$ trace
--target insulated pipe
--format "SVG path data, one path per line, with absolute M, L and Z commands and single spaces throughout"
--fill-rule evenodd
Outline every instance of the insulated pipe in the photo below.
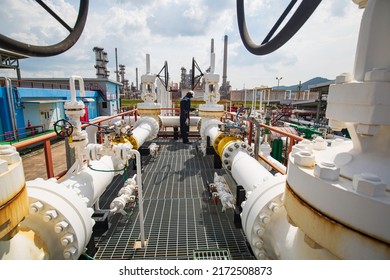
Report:
M 211 53 L 211 60 L 210 73 L 214 73 L 215 69 L 215 53 Z
M 133 149 L 138 150 L 145 142 L 153 139 L 157 137 L 159 129 L 159 125 L 157 121 L 152 117 L 146 116 L 144 116 L 136 122 L 134 130 L 133 129 L 132 134 L 130 137 L 130 143 L 133 145 Z
M 69 80 L 70 89 L 71 93 L 71 103 L 75 103 L 76 101 L 76 94 L 75 81 L 78 81 L 79 83 L 80 98 L 81 97 L 85 97 L 85 92 L 83 78 L 79 76 L 71 76 Z
M 77 189 L 77 192 L 84 198 L 86 202 L 88 207 L 92 207 L 98 200 L 111 182 L 115 175 L 114 168 L 113 159 L 109 156 L 103 156 L 100 160 L 96 161 L 89 161 L 89 167 L 85 166 L 83 170 L 76 174 L 67 174 L 60 179 L 59 183 L 71 189 Z
M 218 126 L 208 126 L 207 128 L 206 126 L 205 133 L 208 137 L 209 135 L 210 143 L 214 143 L 215 140 L 220 133 Z
M 161 121 L 162 127 L 180 127 L 180 117 L 178 116 L 159 116 L 159 117 Z M 190 119 L 190 125 L 192 126 L 196 126 L 198 125 L 200 120 L 201 120 L 201 117 L 195 116 L 191 116 Z
M 271 173 L 257 161 L 246 152 L 239 150 L 234 154 L 232 156 L 231 173 L 236 182 L 240 185 L 247 191 L 251 191 L 258 185 L 260 185 L 274 176 Z
M 150 73 L 150 54 L 146 54 L 146 74 Z
M 18 139 L 17 136 L 17 125 L 15 119 L 15 113 L 14 102 L 12 92 L 12 83 L 11 79 L 7 78 L 5 78 L 6 87 L 8 102 L 10 113 L 11 123 L 13 135 L 15 140 Z

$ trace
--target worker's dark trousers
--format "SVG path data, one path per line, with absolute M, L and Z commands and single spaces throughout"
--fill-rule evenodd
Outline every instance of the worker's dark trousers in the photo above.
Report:
M 185 117 L 180 116 L 180 130 L 181 136 L 183 140 L 183 143 L 185 143 L 189 141 L 188 139 L 189 129 L 189 125 L 188 127 L 185 123 Z

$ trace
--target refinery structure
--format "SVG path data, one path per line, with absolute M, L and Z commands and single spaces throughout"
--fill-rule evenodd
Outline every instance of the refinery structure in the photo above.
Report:
M 118 65 L 115 81 L 110 79 L 106 66 L 108 61 L 103 48 L 95 47 L 97 78 L 91 79 L 75 76 L 65 79 L 40 79 L 28 80 L 3 78 L 0 82 L 1 127 L 3 143 L 0 147 L 0 260 L 152 259 L 169 260 L 209 259 L 332 260 L 390 259 L 390 220 L 383 218 L 390 214 L 389 135 L 390 117 L 388 113 L 390 84 L 389 75 L 390 59 L 389 50 L 390 2 L 385 0 L 354 1 L 364 10 L 353 72 L 340 74 L 331 82 L 314 86 L 308 91 L 282 91 L 263 86 L 242 92 L 232 90 L 227 79 L 227 55 L 228 37 L 224 38 L 224 64 L 222 76 L 215 72 L 214 40 L 211 41 L 210 65 L 204 72 L 193 58 L 191 71 L 181 68 L 181 82 L 174 85 L 170 82 L 167 62 L 158 73 L 151 68 L 152 55 L 145 56 L 146 70 L 134 86 L 125 79 L 125 65 Z M 190 146 L 181 142 L 179 112 L 174 100 L 182 97 L 189 90 L 193 90 L 199 105 L 190 118 Z M 21 152 L 29 146 L 43 146 L 46 164 L 46 175 L 26 179 Z M 259 47 L 254 44 L 247 33 L 242 7 L 237 10 L 240 33 L 246 48 L 255 55 L 265 55 L 289 40 L 280 35 Z M 58 159 L 51 149 L 53 139 L 63 142 L 68 168 L 56 175 L 52 166 Z M 10 48 L 1 55 L 15 58 L 2 60 L 18 70 L 17 60 L 30 55 L 29 50 Z M 310 16 L 320 1 L 302 1 L 299 17 Z M 121 110 L 121 98 L 137 96 L 142 100 L 131 110 Z M 292 16 L 290 28 L 296 31 L 300 26 Z M 82 1 L 80 12 L 88 5 L 88 1 Z

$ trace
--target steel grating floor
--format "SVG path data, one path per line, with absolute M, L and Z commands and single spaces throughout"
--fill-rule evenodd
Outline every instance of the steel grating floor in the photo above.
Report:
M 223 213 L 221 205 L 216 205 L 207 190 L 208 183 L 213 181 L 214 172 L 220 175 L 226 174 L 224 169 L 213 169 L 213 156 L 204 156 L 197 154 L 195 146 L 187 145 L 172 139 L 160 138 L 152 141 L 160 146 L 158 156 L 153 159 L 150 155 L 142 156 L 142 172 L 144 205 L 144 227 L 147 247 L 134 249 L 135 242 L 140 240 L 140 231 L 138 207 L 126 215 L 118 214 L 109 217 L 109 230 L 102 235 L 94 237 L 96 250 L 95 259 L 174 259 L 188 260 L 194 259 L 194 251 L 226 251 L 230 253 L 231 259 L 254 259 L 247 244 L 243 231 L 235 227 L 233 220 L 233 210 L 229 209 Z M 127 176 L 116 176 L 110 187 L 101 198 L 100 205 L 101 209 L 108 209 L 111 201 L 115 198 L 125 179 L 134 175 L 136 170 L 129 170 Z M 145 143 L 144 147 L 148 147 L 149 143 Z

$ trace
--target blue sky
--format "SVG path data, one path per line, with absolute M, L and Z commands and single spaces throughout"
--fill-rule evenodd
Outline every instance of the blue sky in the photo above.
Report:
M 216 73 L 220 74 L 222 82 L 223 52 L 223 37 L 228 34 L 228 62 L 227 77 L 233 88 L 249 88 L 262 85 L 271 86 L 277 85 L 276 77 L 283 77 L 279 85 L 291 85 L 318 76 L 331 79 L 344 72 L 352 72 L 360 21 L 363 12 L 350 0 L 327 0 L 322 2 L 312 16 L 295 36 L 285 45 L 273 53 L 265 56 L 255 56 L 247 51 L 241 41 L 238 31 L 235 8 L 236 0 L 90 0 L 88 19 L 84 31 L 79 40 L 69 51 L 53 57 L 45 58 L 31 58 L 21 61 L 22 77 L 60 77 L 67 78 L 74 74 L 84 77 L 95 77 L 95 54 L 92 50 L 95 46 L 102 47 L 108 53 L 110 78 L 115 80 L 115 47 L 118 53 L 118 63 L 126 66 L 126 79 L 135 83 L 135 68 L 141 76 L 146 70 L 145 56 L 150 53 L 151 65 L 151 72 L 158 73 L 167 61 L 172 82 L 179 82 L 181 66 L 190 69 L 193 56 L 204 72 L 210 64 L 210 43 L 213 38 L 216 57 Z M 43 45 L 52 44 L 62 40 L 69 33 L 56 22 L 33 0 L 2 0 L 2 6 L 8 9 L 0 9 L 0 33 L 20 41 Z M 245 5 L 248 28 L 253 40 L 257 43 L 261 42 L 290 1 L 286 0 L 246 0 Z M 72 26 L 77 15 L 79 1 L 71 0 L 46 0 L 48 4 Z M 11 70 L 0 70 L 0 76 L 15 77 L 16 73 Z

